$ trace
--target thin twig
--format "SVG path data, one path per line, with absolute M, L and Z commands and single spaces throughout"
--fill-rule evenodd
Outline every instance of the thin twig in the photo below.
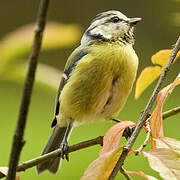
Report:
M 49 0 L 41 0 L 38 12 L 37 22 L 35 32 L 33 44 L 31 52 L 29 59 L 29 65 L 24 87 L 19 113 L 15 131 L 14 134 L 13 140 L 11 153 L 9 163 L 9 169 L 8 173 L 7 180 L 14 180 L 15 178 L 16 170 L 20 155 L 22 148 L 24 144 L 23 136 L 24 134 L 27 117 L 30 102 L 34 81 L 36 68 L 39 55 L 41 47 L 42 37 L 45 25 L 47 13 L 49 2 Z
M 25 162 L 20 163 L 17 167 L 17 172 L 24 171 L 27 169 L 37 165 L 38 164 L 50 159 L 56 157 L 61 153 L 61 149 L 58 149 L 52 152 L 39 157 L 37 157 L 31 160 L 29 160 Z M 98 137 L 87 141 L 81 142 L 79 143 L 68 147 L 70 148 L 66 151 L 69 153 L 82 149 L 95 145 L 99 145 L 98 144 L 102 146 L 103 141 L 103 137 L 101 136 Z M 173 115 L 174 115 L 174 113 L 170 113 L 169 115 L 168 112 L 176 112 L 176 109 L 179 109 L 179 107 L 177 107 L 175 108 L 163 113 L 163 118 L 165 114 L 168 114 L 169 117 Z M 122 169 L 120 169 L 120 170 L 122 174 Z
M 50 159 L 56 157 L 61 153 L 61 149 L 58 149 L 52 152 L 39 157 L 37 157 L 31 160 L 29 160 L 25 162 L 20 163 L 17 167 L 17 171 L 19 172 L 21 171 L 25 171 L 25 170 L 37 165 L 38 164 Z M 103 141 L 103 137 L 101 136 L 98 137 L 87 141 L 81 142 L 79 143 L 68 147 L 70 148 L 66 151 L 69 153 L 82 149 L 86 148 L 91 146 L 98 145 L 98 144 L 102 146 Z M 177 112 L 175 111 L 179 109 L 179 107 L 177 107 L 175 108 L 163 113 L 163 117 L 167 114 L 169 115 L 166 118 L 174 115 L 178 113 L 167 113 L 170 112 Z M 122 168 L 120 170 L 123 175 L 124 175 Z M 131 179 L 129 176 L 128 178 Z M 127 173 L 126 175 L 128 176 Z M 127 179 L 127 177 L 125 178 Z
M 128 153 L 133 145 L 139 133 L 146 121 L 148 117 L 148 115 L 154 103 L 158 93 L 160 90 L 161 86 L 164 81 L 167 74 L 171 65 L 175 58 L 177 54 L 180 49 L 180 35 L 173 49 L 169 59 L 161 74 L 156 86 L 144 110 L 141 115 L 137 125 L 132 135 L 123 149 L 123 150 L 119 159 L 118 160 L 116 165 L 111 174 L 109 178 L 109 180 L 114 180 L 115 177 L 122 166 L 128 154 Z
M 20 163 L 17 167 L 17 171 L 19 172 L 21 171 L 25 171 L 25 170 L 37 165 L 38 164 L 50 159 L 56 157 L 61 153 L 61 149 L 58 149 L 52 152 L 39 157 L 37 157 L 31 160 L 29 160 L 25 162 Z M 87 141 L 81 142 L 79 143 L 68 147 L 70 148 L 66 151 L 69 153 L 82 149 L 86 148 L 91 146 L 98 145 L 98 144 L 102 146 L 103 141 L 103 137 L 101 136 L 98 137 Z M 168 114 L 168 112 L 177 111 L 175 110 L 180 108 L 178 107 L 175 108 L 163 113 L 163 118 L 165 114 Z M 175 114 L 173 113 L 171 113 L 167 116 L 169 117 Z M 120 170 L 124 175 L 122 168 Z M 128 178 L 131 179 L 129 176 Z M 127 173 L 126 175 L 128 176 Z M 127 179 L 127 177 L 125 178 Z
M 163 120 L 169 117 L 177 114 L 180 113 L 180 106 L 175 108 L 174 108 L 163 113 Z
M 25 162 L 20 163 L 17 168 L 17 171 L 25 171 L 27 169 L 37 165 L 38 164 L 55 157 L 59 156 L 60 152 L 61 154 L 61 150 L 60 148 L 56 150 L 49 153 L 33 159 Z M 103 137 L 101 136 L 99 136 L 99 137 L 86 141 L 70 146 L 69 147 L 66 153 L 70 153 L 81 149 L 89 147 L 95 145 L 100 144 L 98 145 L 102 145 L 103 141 Z
M 132 180 L 132 178 L 128 175 L 123 167 L 122 168 L 121 166 L 120 171 L 124 176 L 127 180 Z
M 144 142 L 135 152 L 136 155 L 138 155 L 146 146 L 150 138 L 151 131 L 150 130 L 149 120 L 146 121 L 147 125 L 146 123 L 147 133 L 146 138 Z M 175 107 L 177 108 L 174 108 L 165 112 L 162 114 L 163 118 L 163 120 L 169 117 L 177 114 L 180 113 L 180 107 Z
M 149 118 L 150 119 L 149 117 L 146 122 L 147 133 L 146 138 L 142 145 L 135 151 L 136 156 L 137 155 L 145 148 L 149 141 L 151 133 L 149 122 Z M 163 120 L 167 118 L 175 115 L 179 113 L 180 113 L 180 107 L 175 107 L 177 108 L 174 108 L 165 112 L 163 112 L 162 117 L 163 115 Z
M 146 122 L 146 125 L 145 125 L 147 129 L 147 132 L 146 137 L 142 145 L 136 150 L 135 151 L 135 155 L 137 155 L 146 147 L 148 143 L 150 138 L 151 132 L 149 121 L 150 118 L 148 118 Z
M 25 162 L 20 163 L 17 167 L 17 172 L 24 171 L 27 169 L 37 165 L 38 164 L 50 159 L 56 157 L 61 153 L 61 149 L 58 149 L 52 152 L 39 157 L 37 157 L 31 160 L 29 160 Z M 102 146 L 103 141 L 103 137 L 101 136 L 98 137 L 87 141 L 86 141 L 70 146 L 68 150 L 66 151 L 69 153 L 82 149 L 98 144 Z M 180 109 L 179 107 L 176 107 L 176 108 L 169 110 L 163 113 L 163 117 L 167 118 L 176 114 L 180 112 L 179 111 L 178 109 Z M 120 170 L 122 174 L 123 172 L 122 168 Z M 0 179 L 2 178 L 1 176 Z M 129 178 L 131 179 L 130 176 Z

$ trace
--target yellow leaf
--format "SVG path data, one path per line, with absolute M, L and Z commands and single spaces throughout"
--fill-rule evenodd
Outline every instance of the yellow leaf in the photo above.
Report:
M 84 173 L 83 178 L 82 176 L 81 180 L 108 180 L 109 177 L 117 162 L 119 158 L 120 157 L 119 152 L 121 149 L 121 147 L 119 147 L 115 150 L 110 152 L 105 153 L 101 155 L 94 161 L 89 165 L 87 169 Z
M 157 52 L 157 53 L 153 55 L 151 59 L 153 64 L 159 66 L 156 66 L 146 67 L 141 73 L 137 80 L 136 85 L 135 95 L 135 99 L 139 98 L 139 97 L 144 91 L 152 82 L 158 78 L 167 62 L 170 56 L 172 50 L 168 49 L 164 50 L 161 50 Z M 175 59 L 174 60 L 175 63 L 176 59 L 180 57 L 180 50 L 177 54 Z
M 157 53 L 153 55 L 151 59 L 153 64 L 157 64 L 162 66 L 163 68 L 165 66 L 171 54 L 172 50 L 168 49 L 164 49 L 166 50 L 161 50 L 157 52 Z M 180 58 L 180 50 L 177 54 L 177 55 L 174 61 L 175 63 L 175 61 L 179 56 Z
M 141 73 L 137 80 L 136 85 L 135 95 L 135 99 L 137 99 L 148 86 L 160 75 L 162 71 L 161 67 L 157 66 L 152 66 L 150 67 L 146 67 Z

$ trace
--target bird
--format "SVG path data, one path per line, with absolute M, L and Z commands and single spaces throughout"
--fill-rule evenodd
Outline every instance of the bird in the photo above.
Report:
M 133 84 L 135 80 L 139 61 L 133 46 L 135 41 L 134 36 L 134 26 L 142 19 L 138 17 L 129 18 L 119 11 L 115 10 L 108 10 L 110 11 L 103 12 L 97 15 L 92 21 L 90 25 L 84 33 L 80 42 L 80 46 L 75 49 L 69 57 L 66 63 L 57 94 L 55 105 L 54 119 L 51 125 L 54 129 L 42 154 L 43 155 L 60 148 L 62 152 L 60 156 L 41 163 L 36 166 L 37 172 L 39 174 L 46 170 L 52 173 L 56 173 L 58 171 L 61 159 L 64 158 L 64 154 L 67 150 L 68 146 L 68 139 L 73 127 L 84 122 L 104 120 L 117 120 L 116 118 L 124 105 L 132 88 Z M 66 158 L 68 159 L 67 153 Z

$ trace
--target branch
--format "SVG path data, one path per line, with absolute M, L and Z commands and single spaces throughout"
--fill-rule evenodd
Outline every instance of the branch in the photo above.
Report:
M 137 155 L 145 148 L 149 141 L 151 133 L 150 125 L 149 124 L 149 119 L 151 118 L 148 118 L 146 122 L 147 133 L 146 138 L 142 145 L 136 150 L 135 151 L 135 155 Z M 174 108 L 165 112 L 162 113 L 163 120 L 167 118 L 177 114 L 180 113 L 180 107 L 175 107 L 177 108 Z
M 175 108 L 174 108 L 163 113 L 163 120 L 169 117 L 177 114 L 180 113 L 180 106 Z
M 27 169 L 37 165 L 38 164 L 48 160 L 55 157 L 59 156 L 60 152 L 61 154 L 61 150 L 60 148 L 56 150 L 49 153 L 33 159 L 25 162 L 20 163 L 17 168 L 18 173 L 20 171 L 25 171 Z M 103 136 L 100 136 L 98 137 L 87 141 L 81 142 L 77 144 L 70 146 L 69 147 L 66 153 L 70 153 L 81 149 L 89 147 L 95 145 L 99 144 L 102 145 L 103 141 Z
M 37 157 L 31 160 L 29 160 L 25 162 L 20 163 L 17 167 L 17 171 L 19 172 L 21 171 L 25 171 L 25 170 L 35 166 L 40 163 L 58 156 L 61 152 L 61 150 L 60 148 L 52 152 L 39 157 Z M 70 148 L 67 151 L 68 154 L 75 151 L 89 147 L 93 146 L 98 144 L 102 146 L 103 142 L 103 136 L 99 136 L 99 137 L 89 140 L 82 142 L 79 143 L 68 147 Z M 169 110 L 163 113 L 163 117 L 166 116 L 168 116 L 164 118 L 167 118 L 180 112 L 179 111 L 180 107 L 176 107 L 176 108 Z M 125 171 L 121 167 L 120 171 L 126 178 L 127 179 L 131 179 Z
M 31 160 L 29 160 L 25 162 L 20 163 L 17 167 L 17 171 L 19 172 L 21 171 L 25 171 L 25 170 L 37 165 L 38 164 L 50 159 L 56 157 L 61 153 L 61 149 L 60 148 L 52 152 L 39 157 L 37 157 Z M 67 151 L 67 153 L 69 153 L 82 149 L 99 144 L 100 145 L 102 146 L 103 142 L 103 136 L 99 136 L 99 137 L 89 140 L 82 142 L 79 143 L 68 147 L 70 148 Z M 180 107 L 176 107 L 163 113 L 163 119 L 167 118 L 176 114 L 180 113 Z M 125 171 L 121 167 L 120 171 L 126 178 L 127 179 L 131 179 L 130 176 L 127 175 Z
M 120 171 L 124 176 L 127 180 L 132 180 L 132 178 L 128 175 L 123 167 L 122 168 L 121 166 Z
M 109 178 L 109 180 L 113 180 L 117 174 L 118 172 L 121 168 L 128 154 L 128 153 L 133 145 L 139 133 L 146 121 L 148 117 L 148 115 L 154 103 L 158 93 L 159 93 L 161 86 L 164 81 L 167 74 L 170 68 L 170 67 L 174 60 L 177 54 L 180 49 L 180 35 L 173 49 L 169 59 L 161 74 L 159 79 L 153 92 L 144 110 L 140 116 L 140 118 L 136 127 L 132 135 L 123 149 L 123 150 L 119 159 L 118 160 L 116 165 L 111 174 Z
M 35 73 L 37 65 L 39 54 L 40 52 L 43 33 L 46 21 L 46 17 L 49 3 L 49 0 L 41 0 L 38 12 L 37 22 L 35 32 L 33 44 L 30 56 L 29 57 L 29 65 L 24 87 L 19 113 L 15 131 L 14 134 L 12 146 L 9 163 L 9 168 L 8 173 L 7 180 L 14 180 L 15 178 L 16 170 L 20 155 L 22 148 L 24 144 L 23 136 L 24 134 L 27 117 L 30 102 L 34 81 L 35 77 Z

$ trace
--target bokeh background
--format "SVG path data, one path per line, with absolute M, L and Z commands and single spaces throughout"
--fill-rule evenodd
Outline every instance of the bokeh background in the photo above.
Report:
M 88 26 L 90 22 L 95 15 L 103 11 L 114 9 L 119 10 L 130 17 L 142 17 L 143 21 L 137 25 L 135 49 L 140 59 L 139 74 L 145 66 L 151 65 L 150 56 L 161 49 L 171 48 L 179 35 L 180 29 L 180 0 L 157 0 L 145 1 L 141 0 L 131 1 L 127 1 L 113 0 L 109 1 L 98 0 L 84 1 L 80 0 L 72 1 L 64 1 L 52 0 L 48 12 L 48 21 L 55 22 L 59 24 L 50 23 L 46 41 L 40 57 L 40 65 L 38 66 L 36 82 L 34 88 L 25 134 L 25 139 L 26 143 L 21 154 L 20 162 L 25 161 L 39 156 L 52 130 L 50 127 L 54 109 L 54 101 L 58 85 L 60 78 L 60 74 L 69 55 L 75 47 L 79 44 L 82 33 Z M 32 26 L 17 30 L 24 26 L 35 22 L 39 1 L 37 0 L 1 0 L 0 5 L 0 166 L 7 166 L 8 164 L 12 140 L 18 113 L 22 92 L 24 79 L 32 34 Z M 71 179 L 75 180 L 80 178 L 85 170 L 92 161 L 98 157 L 99 145 L 75 152 L 70 154 L 70 162 L 63 161 L 61 170 L 55 175 L 46 172 L 38 177 L 34 168 L 29 169 L 25 172 L 20 173 L 21 179 L 27 180 L 34 179 L 44 180 L 49 179 L 53 180 L 60 179 L 67 180 Z M 72 133 L 69 142 L 70 145 L 99 136 L 104 134 L 113 123 L 111 122 L 99 122 L 95 123 L 88 123 L 75 128 Z M 134 100 L 134 89 L 125 107 L 119 115 L 119 119 L 137 121 L 139 116 L 152 92 L 155 83 L 153 83 L 143 94 L 138 100 Z M 126 159 L 124 167 L 128 170 L 141 171 L 161 179 L 155 171 L 151 170 L 146 159 L 142 157 L 137 157 L 132 155 Z M 165 135 L 174 138 L 179 138 L 179 129 L 180 123 L 179 121 L 180 115 L 167 119 L 164 123 Z M 164 111 L 176 106 L 180 103 L 179 92 L 180 88 L 178 86 L 169 97 L 164 107 Z M 172 68 L 164 85 L 166 85 L 174 79 L 179 71 L 180 67 L 179 60 Z M 135 146 L 141 143 L 144 137 L 142 132 Z M 116 179 L 125 179 L 119 173 Z M 142 179 L 134 176 L 133 179 Z M 126 143 L 123 139 L 121 143 Z

